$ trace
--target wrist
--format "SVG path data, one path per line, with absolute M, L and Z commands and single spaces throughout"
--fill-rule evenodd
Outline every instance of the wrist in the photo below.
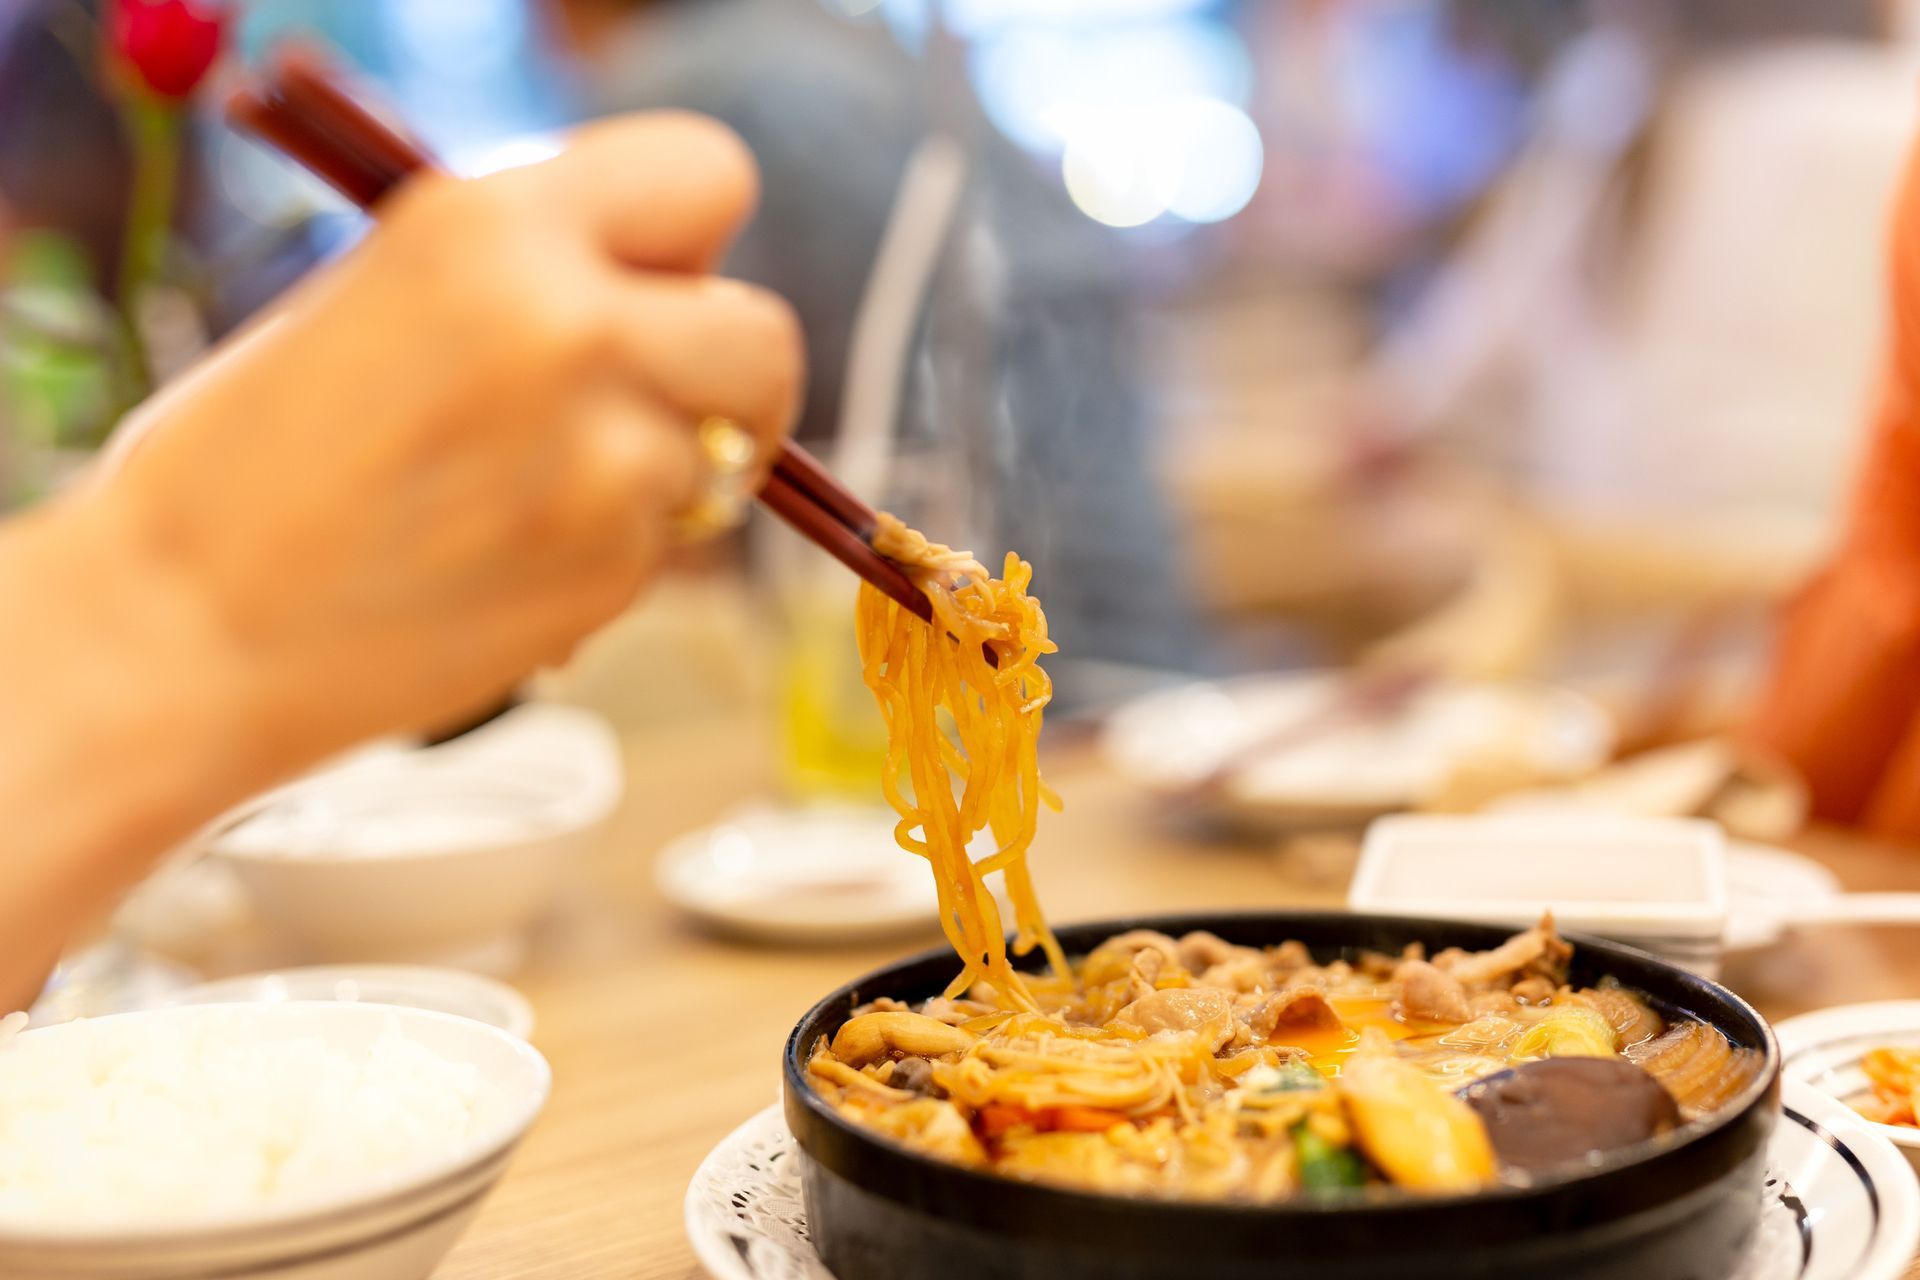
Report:
M 215 815 L 303 763 L 270 729 L 256 679 L 193 587 L 123 528 L 112 503 L 81 499 L 53 503 L 13 523 L 0 534 L 0 595 L 10 619 L 0 640 L 0 681 L 9 686 L 7 736 L 25 735 L 49 786 L 99 801 L 89 806 L 104 835 L 131 857 L 156 855 Z M 19 761 L 20 776 L 33 776 L 35 762 Z

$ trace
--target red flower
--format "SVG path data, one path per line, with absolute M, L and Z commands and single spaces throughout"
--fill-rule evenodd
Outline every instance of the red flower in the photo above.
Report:
M 225 6 L 210 0 L 110 0 L 107 27 L 110 49 L 117 62 L 152 93 L 165 100 L 178 101 L 190 96 L 205 76 L 219 53 L 227 17 Z

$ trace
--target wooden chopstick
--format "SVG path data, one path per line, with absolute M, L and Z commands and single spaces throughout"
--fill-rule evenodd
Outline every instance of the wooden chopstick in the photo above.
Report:
M 814 502 L 834 516 L 841 524 L 863 541 L 870 541 L 878 524 L 877 513 L 835 477 L 805 448 L 791 442 L 774 463 L 774 470 L 783 475 L 792 486 L 811 497 Z
M 933 621 L 930 599 L 915 586 L 897 564 L 878 555 L 860 535 L 839 520 L 809 492 L 795 485 L 790 475 L 776 465 L 758 496 L 763 503 L 791 526 L 924 621 Z
M 296 47 L 277 52 L 262 87 L 244 87 L 231 97 L 226 111 L 231 124 L 266 141 L 318 175 L 361 208 L 371 210 L 413 173 L 438 167 L 429 149 L 379 118 L 346 91 L 320 56 Z M 872 549 L 870 541 L 878 516 L 800 446 L 785 442 L 758 497 L 799 532 L 923 620 L 932 621 L 931 602 L 898 565 Z

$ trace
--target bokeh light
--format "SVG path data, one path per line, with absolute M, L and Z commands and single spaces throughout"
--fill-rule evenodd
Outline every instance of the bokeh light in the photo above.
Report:
M 1220 222 L 1243 209 L 1257 188 L 1263 167 L 1262 141 L 1251 119 L 1237 107 L 1214 97 L 1187 97 L 1140 106 L 1068 111 L 1060 123 L 1066 139 L 1061 162 L 1063 180 L 1076 206 L 1098 222 L 1117 227 L 1141 226 L 1167 214 L 1190 223 Z
M 1088 112 L 1072 129 L 1062 157 L 1062 173 L 1070 197 L 1080 209 L 1095 220 L 1113 227 L 1140 226 L 1166 213 L 1177 194 L 1182 176 L 1178 152 L 1157 135 L 1154 118 L 1127 111 Z
M 1008 137 L 1037 157 L 1057 158 L 1069 195 L 1083 213 L 1112 227 L 1137 227 L 1165 217 L 1194 224 L 1230 218 L 1248 203 L 1260 179 L 1264 160 L 1260 133 L 1244 109 L 1251 96 L 1251 60 L 1240 36 L 1222 22 L 1190 12 L 1203 6 L 1180 0 L 1133 0 L 1120 4 L 1089 4 L 1074 0 L 1014 5 L 997 0 L 955 0 L 948 12 L 957 29 L 975 38 L 971 71 L 987 114 Z
M 1214 21 L 1179 20 L 1082 29 L 1037 24 L 1018 26 L 979 42 L 971 58 L 973 77 L 984 106 L 993 122 L 1022 147 L 1041 155 L 1057 154 L 1066 144 L 1066 118 L 1097 110 L 1123 112 L 1183 97 L 1208 96 L 1243 105 L 1248 99 L 1252 77 L 1249 53 L 1236 33 Z
M 1180 180 L 1169 207 L 1173 215 L 1193 223 L 1217 222 L 1233 216 L 1248 204 L 1259 184 L 1264 165 L 1263 143 L 1258 129 L 1242 109 L 1218 99 L 1199 98 L 1175 105 L 1170 115 L 1171 133 L 1184 158 Z
M 1010 25 L 1042 22 L 1055 24 L 1128 22 L 1196 13 L 1214 7 L 1215 0 L 946 0 L 944 9 L 947 26 L 963 37 L 979 36 Z

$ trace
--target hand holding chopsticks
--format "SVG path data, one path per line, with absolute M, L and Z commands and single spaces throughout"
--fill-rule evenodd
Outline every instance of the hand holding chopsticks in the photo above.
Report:
M 347 92 L 319 59 L 294 49 L 277 55 L 261 85 L 240 90 L 230 101 L 227 114 L 235 126 L 273 145 L 325 180 L 362 208 L 372 209 L 414 173 L 438 167 L 426 147 L 382 121 Z M 931 604 L 899 566 L 876 553 L 869 544 L 876 518 L 874 510 L 843 487 L 804 448 L 785 442 L 759 498 L 797 530 L 922 619 L 932 620 Z

